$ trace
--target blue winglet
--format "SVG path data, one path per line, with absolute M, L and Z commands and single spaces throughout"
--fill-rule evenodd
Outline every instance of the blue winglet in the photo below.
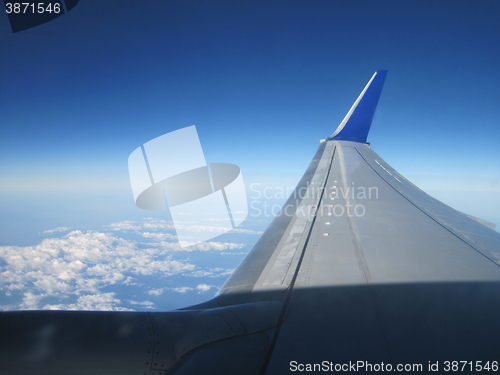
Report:
M 327 140 L 344 140 L 365 143 L 368 135 L 375 110 L 377 106 L 383 85 L 387 74 L 387 70 L 379 70 L 374 73 L 370 80 L 337 129 Z

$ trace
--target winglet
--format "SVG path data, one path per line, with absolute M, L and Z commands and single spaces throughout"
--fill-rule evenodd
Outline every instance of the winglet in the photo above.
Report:
M 336 130 L 327 140 L 345 140 L 363 143 L 366 143 L 367 136 L 369 131 L 375 110 L 377 106 L 383 85 L 387 74 L 387 70 L 380 70 L 375 72 L 366 86 Z

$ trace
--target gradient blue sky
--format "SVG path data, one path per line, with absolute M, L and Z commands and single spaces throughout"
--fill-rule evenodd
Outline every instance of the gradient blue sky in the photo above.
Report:
M 375 70 L 389 69 L 388 75 L 368 139 L 376 152 L 413 183 L 457 209 L 500 224 L 500 94 L 500 29 L 498 25 L 500 2 L 494 0 L 468 1 L 378 1 L 296 0 L 274 1 L 103 1 L 83 0 L 69 14 L 33 29 L 12 34 L 6 15 L 0 16 L 0 245 L 33 246 L 40 243 L 42 231 L 60 227 L 91 229 L 127 220 L 138 220 L 149 215 L 135 207 L 128 179 L 127 158 L 134 149 L 157 136 L 195 124 L 208 162 L 230 162 L 240 166 L 247 187 L 256 182 L 264 186 L 296 186 L 322 139 L 332 134 Z M 247 248 L 257 239 L 245 239 Z

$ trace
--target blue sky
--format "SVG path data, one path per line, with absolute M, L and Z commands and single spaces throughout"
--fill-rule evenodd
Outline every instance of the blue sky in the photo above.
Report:
M 237 1 L 102 1 L 82 0 L 70 13 L 49 23 L 13 35 L 5 15 L 0 18 L 0 114 L 0 246 L 33 247 L 43 251 L 42 241 L 52 238 L 62 241 L 73 231 L 82 231 L 67 238 L 89 239 L 85 231 L 94 231 L 130 241 L 144 233 L 145 223 L 168 219 L 157 213 L 147 213 L 135 207 L 128 179 L 127 158 L 134 149 L 157 136 L 195 124 L 208 162 L 229 162 L 240 166 L 246 185 L 291 187 L 298 182 L 322 139 L 333 132 L 375 70 L 389 69 L 388 75 L 368 139 L 377 153 L 413 183 L 457 209 L 500 224 L 500 112 L 499 99 L 500 77 L 500 31 L 498 27 L 499 1 L 339 1 L 335 0 Z M 222 284 L 226 276 L 193 281 L 187 277 L 165 288 L 189 287 L 194 299 L 177 299 L 175 303 L 155 306 L 168 308 L 204 298 Z M 240 245 L 231 262 L 222 261 L 224 271 L 235 267 L 259 236 L 241 233 L 222 240 Z M 224 258 L 214 249 L 196 255 L 175 253 L 171 258 L 207 271 L 210 259 Z M 250 231 L 261 232 L 269 220 L 255 218 L 242 226 Z M 115 230 L 110 224 L 134 221 L 138 230 Z M 0 301 L 2 306 L 18 306 L 25 292 L 17 290 L 17 299 Z M 208 291 L 196 290 L 198 285 L 216 285 Z M 64 231 L 43 233 L 57 228 L 68 228 Z M 165 277 L 161 283 L 173 283 Z M 209 258 L 213 251 L 219 258 Z M 55 306 L 61 301 L 46 302 Z

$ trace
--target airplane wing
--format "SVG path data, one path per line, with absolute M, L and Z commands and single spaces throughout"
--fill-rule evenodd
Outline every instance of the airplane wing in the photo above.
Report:
M 500 359 L 500 234 L 475 219 L 453 209 L 431 197 L 404 178 L 371 149 L 366 140 L 387 72 L 377 70 L 334 134 L 322 141 L 311 163 L 293 193 L 258 242 L 211 301 L 176 311 L 147 313 L 48 311 L 3 312 L 0 317 L 0 374 L 24 374 L 35 371 L 39 374 L 140 374 L 155 375 L 178 374 L 279 374 L 299 371 L 416 372 L 497 372 Z

